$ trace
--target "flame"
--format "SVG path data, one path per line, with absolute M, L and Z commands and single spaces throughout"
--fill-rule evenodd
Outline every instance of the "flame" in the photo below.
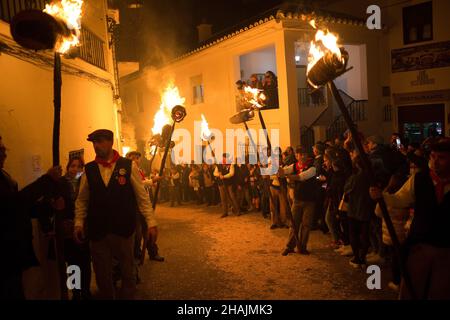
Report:
M 131 148 L 128 146 L 123 146 L 122 149 L 122 155 L 125 156 L 129 153 L 127 152 L 130 152 Z
M 50 4 L 47 4 L 43 11 L 63 21 L 71 32 L 69 36 L 65 37 L 61 37 L 58 41 L 56 45 L 56 51 L 62 54 L 66 53 L 70 48 L 80 45 L 79 37 L 80 39 L 81 21 L 83 0 L 62 0 L 57 2 L 55 1 Z
M 201 115 L 202 120 L 201 125 L 201 136 L 204 141 L 207 141 L 211 139 L 212 135 L 212 133 L 209 128 L 208 123 L 206 120 L 206 119 L 202 113 Z
M 317 62 L 325 56 L 328 52 L 333 54 L 343 63 L 345 63 L 344 58 L 342 57 L 340 49 L 338 43 L 338 35 L 330 32 L 327 28 L 326 30 L 318 30 L 315 35 L 315 40 L 311 42 L 308 58 L 307 75 Z M 314 20 L 308 21 L 314 29 L 318 29 Z M 311 84 L 315 87 L 317 86 Z
M 262 91 L 256 88 L 253 88 L 249 86 L 245 86 L 244 89 L 245 94 L 244 96 L 245 100 L 254 106 L 258 108 L 262 108 L 263 107 L 262 103 L 266 100 L 266 97 Z
M 157 146 L 156 145 L 152 145 L 150 148 L 150 154 L 152 155 L 156 152 Z
M 178 105 L 183 105 L 186 99 L 180 96 L 178 88 L 172 84 L 169 84 L 164 91 L 161 98 L 161 103 L 160 108 L 157 112 L 154 117 L 154 125 L 152 129 L 152 134 L 162 134 L 162 128 L 166 125 L 172 122 L 171 114 L 172 108 Z

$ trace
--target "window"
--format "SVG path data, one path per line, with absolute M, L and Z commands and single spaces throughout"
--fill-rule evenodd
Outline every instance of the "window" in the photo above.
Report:
M 432 11 L 432 1 L 416 5 L 403 8 L 403 30 L 404 44 L 410 44 L 420 42 L 433 40 L 433 34 Z
M 202 75 L 196 75 L 198 76 L 191 77 L 191 86 L 193 94 L 192 104 L 199 104 L 204 102 L 204 89 L 203 84 Z

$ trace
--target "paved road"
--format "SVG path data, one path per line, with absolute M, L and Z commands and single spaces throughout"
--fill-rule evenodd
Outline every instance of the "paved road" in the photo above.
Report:
M 172 208 L 160 204 L 157 209 L 160 233 L 159 244 L 161 254 L 167 259 L 163 263 L 146 260 L 140 271 L 143 282 L 138 287 L 138 299 L 145 299 L 274 299 L 362 299 L 366 300 L 381 299 L 395 299 L 396 295 L 386 286 L 390 273 L 387 269 L 382 271 L 382 290 L 368 290 L 366 286 L 367 275 L 365 271 L 352 269 L 348 263 L 349 258 L 342 257 L 327 248 L 330 238 L 318 231 L 312 232 L 309 249 L 313 253 L 309 256 L 292 254 L 287 257 L 280 256 L 288 234 L 288 229 L 269 230 L 270 223 L 257 213 L 251 213 L 239 217 L 231 216 L 220 220 L 221 208 L 190 205 Z

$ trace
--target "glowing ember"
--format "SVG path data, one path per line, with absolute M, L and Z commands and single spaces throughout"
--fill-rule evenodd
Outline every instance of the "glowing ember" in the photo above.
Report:
M 81 21 L 83 0 L 62 0 L 57 2 L 56 1 L 46 5 L 45 9 L 43 11 L 63 21 L 71 32 L 72 33 L 68 36 L 61 37 L 58 41 L 56 45 L 56 51 L 63 54 L 73 47 L 80 45 L 79 37 L 80 37 Z
M 308 59 L 307 74 L 309 74 L 310 70 L 314 67 L 316 63 L 326 55 L 331 53 L 339 61 L 343 64 L 345 64 L 345 60 L 342 56 L 341 51 L 338 44 L 338 36 L 332 33 L 327 30 L 318 30 L 315 35 L 315 40 L 311 42 L 309 54 Z M 313 28 L 317 29 L 314 19 L 309 22 Z M 310 82 L 313 87 L 317 88 L 318 87 Z
M 244 96 L 246 101 L 248 102 L 253 106 L 258 107 L 256 108 L 261 108 L 263 107 L 263 103 L 266 99 L 266 97 L 262 91 L 258 89 L 250 87 L 251 86 L 245 86 L 244 88 L 245 94 Z
M 154 125 L 152 129 L 152 134 L 162 134 L 162 128 L 166 125 L 172 123 L 171 113 L 173 108 L 177 105 L 184 105 L 185 99 L 180 96 L 178 88 L 170 83 L 163 93 L 161 99 L 161 103 L 160 108 L 154 117 Z
M 202 119 L 201 128 L 201 136 L 202 140 L 207 141 L 208 141 L 211 139 L 212 135 L 212 133 L 209 128 L 208 123 L 206 120 L 206 119 L 202 113 L 201 115 Z

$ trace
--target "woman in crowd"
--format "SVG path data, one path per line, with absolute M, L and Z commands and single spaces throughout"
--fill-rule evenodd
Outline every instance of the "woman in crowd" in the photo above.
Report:
M 259 212 L 261 208 L 260 205 L 260 183 L 261 175 L 259 169 L 259 167 L 255 165 L 248 164 L 249 174 L 249 190 L 252 203 L 252 204 L 255 209 L 255 210 Z
M 88 240 L 82 244 L 76 243 L 73 238 L 74 218 L 75 201 L 78 195 L 81 174 L 83 173 L 84 162 L 81 157 L 72 157 L 69 161 L 66 168 L 66 174 L 62 178 L 66 185 L 70 191 L 70 195 L 66 202 L 65 216 L 63 220 L 64 246 L 64 254 L 65 260 L 68 266 L 75 265 L 80 267 L 81 275 L 81 289 L 72 289 L 73 300 L 90 299 L 91 267 L 91 259 Z
M 367 173 L 363 169 L 362 161 L 359 155 L 353 155 L 353 173 L 347 181 L 344 187 L 344 191 L 348 196 L 348 214 L 350 237 L 350 242 L 354 256 L 350 261 L 350 265 L 356 268 L 363 267 L 366 263 L 366 257 L 369 247 L 369 226 L 371 217 L 374 211 L 375 205 L 369 194 L 369 181 Z

